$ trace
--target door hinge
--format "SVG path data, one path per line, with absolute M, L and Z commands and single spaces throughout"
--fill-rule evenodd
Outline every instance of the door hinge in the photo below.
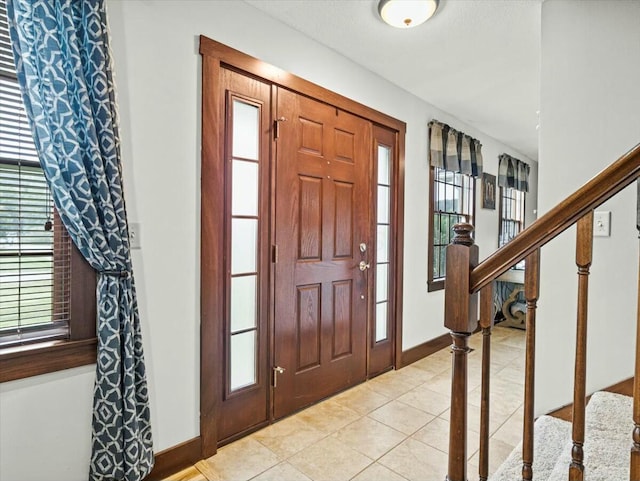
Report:
M 274 140 L 277 140 L 279 137 L 279 126 L 280 122 L 283 122 L 287 120 L 285 117 L 279 117 L 278 119 L 274 120 Z
M 283 374 L 285 370 L 286 369 L 279 366 L 276 366 L 272 368 L 273 370 L 273 377 L 272 384 L 274 388 L 277 387 L 277 375 L 279 374 Z
M 278 245 L 273 245 L 272 248 L 272 261 L 273 263 L 277 263 L 278 261 Z

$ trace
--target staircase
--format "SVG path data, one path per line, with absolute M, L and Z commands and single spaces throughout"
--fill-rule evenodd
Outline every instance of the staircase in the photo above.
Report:
M 479 328 L 483 333 L 480 425 L 479 480 L 488 480 L 491 352 L 491 334 L 493 326 L 493 287 L 495 279 L 520 261 L 525 260 L 526 329 L 523 438 L 521 444 L 491 478 L 495 481 L 537 480 L 554 481 L 590 481 L 640 481 L 640 307 L 638 313 L 633 398 L 602 392 L 594 394 L 587 407 L 586 384 L 586 364 L 589 279 L 593 247 L 593 211 L 640 177 L 640 143 L 481 263 L 478 249 L 473 240 L 473 226 L 464 223 L 454 226 L 455 237 L 446 250 L 445 324 L 452 336 L 452 378 L 447 481 L 466 481 L 474 475 L 467 476 L 467 356 L 470 351 L 468 339 Z M 576 330 L 573 410 L 571 423 L 543 416 L 534 423 L 534 407 L 536 316 L 540 285 L 540 249 L 574 224 L 577 228 L 575 261 L 578 271 L 578 288 Z M 638 228 L 640 232 L 640 183 L 638 197 Z
M 595 392 L 586 408 L 586 414 L 584 454 L 585 481 L 608 481 L 629 479 L 629 469 L 628 454 L 631 444 L 629 433 L 633 427 L 632 418 L 633 398 L 626 396 L 605 392 Z M 534 458 L 533 465 L 534 479 L 542 481 L 566 481 L 568 467 L 572 462 L 571 454 L 573 443 L 571 436 L 571 423 L 549 416 L 542 416 L 534 423 Z M 520 444 L 490 478 L 490 481 L 514 481 L 522 478 L 522 444 Z

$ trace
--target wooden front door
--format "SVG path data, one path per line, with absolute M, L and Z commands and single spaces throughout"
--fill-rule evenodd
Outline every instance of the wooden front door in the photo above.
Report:
M 371 123 L 333 107 L 284 89 L 277 89 L 277 116 L 275 214 L 275 258 L 274 365 L 273 416 L 279 418 L 366 379 L 367 372 L 367 321 L 370 303 L 368 298 L 371 255 L 370 177 L 371 169 Z
M 404 123 L 207 38 L 201 36 L 202 72 L 201 298 L 200 428 L 203 458 L 213 455 L 218 447 L 266 425 L 279 418 L 384 371 L 400 361 L 402 296 L 402 259 Z M 274 375 L 276 366 L 285 370 Z

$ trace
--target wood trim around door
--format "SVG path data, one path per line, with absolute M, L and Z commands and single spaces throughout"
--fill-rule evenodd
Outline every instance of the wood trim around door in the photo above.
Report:
M 201 306 L 200 351 L 201 361 L 200 384 L 200 430 L 202 458 L 208 458 L 217 452 L 217 421 L 215 416 L 219 397 L 215 389 L 203 389 L 203 386 L 223 386 L 216 367 L 217 356 L 223 349 L 223 337 L 216 318 L 224 312 L 223 290 L 214 286 L 221 286 L 224 281 L 224 270 L 218 267 L 224 265 L 224 213 L 222 209 L 208 206 L 224 206 L 224 190 L 219 188 L 224 182 L 224 141 L 224 132 L 218 120 L 221 114 L 221 100 L 218 94 L 218 86 L 220 75 L 220 61 L 214 57 L 202 56 L 202 131 L 209 135 L 202 135 L 201 168 L 201 253 L 206 249 L 210 251 L 210 256 L 201 256 Z M 205 289 L 210 290 L 204 296 Z
M 220 92 L 220 79 L 222 67 L 271 83 L 274 87 L 282 87 L 338 108 L 396 132 L 397 164 L 395 192 L 393 209 L 396 215 L 396 237 L 394 257 L 396 261 L 395 296 L 396 347 L 395 352 L 395 366 L 401 366 L 402 331 L 404 196 L 404 160 L 406 127 L 405 123 L 317 85 L 201 35 L 200 40 L 200 53 L 202 57 L 202 107 L 201 196 L 201 322 L 200 429 L 202 444 L 202 457 L 207 458 L 216 453 L 218 440 L 216 419 L 218 400 L 224 387 L 216 365 L 219 354 L 223 349 L 220 321 L 225 312 L 222 286 L 224 282 L 224 231 L 225 213 L 223 208 L 225 196 L 224 188 L 224 126 L 220 121 L 223 107 Z
M 400 132 L 403 139 L 406 131 L 406 123 L 322 87 L 264 62 L 218 42 L 201 35 L 200 40 L 200 54 L 204 57 L 209 56 L 217 59 L 220 64 L 249 74 L 272 83 L 341 109 L 353 114 L 394 130 Z
M 402 327 L 403 313 L 403 272 L 404 250 L 404 203 L 405 195 L 404 191 L 405 185 L 405 141 L 406 125 L 402 122 L 402 129 L 396 130 L 396 150 L 397 160 L 395 176 L 396 180 L 395 185 L 395 194 L 394 198 L 395 206 L 395 220 L 396 228 L 394 233 L 396 238 L 395 247 L 395 297 L 394 301 L 395 311 L 395 369 L 402 367 L 402 347 L 403 331 Z

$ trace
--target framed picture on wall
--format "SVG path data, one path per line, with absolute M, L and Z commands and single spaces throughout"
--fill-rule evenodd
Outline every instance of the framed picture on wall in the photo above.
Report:
M 482 173 L 482 208 L 488 209 L 495 210 L 496 196 L 496 176 L 486 173 Z

